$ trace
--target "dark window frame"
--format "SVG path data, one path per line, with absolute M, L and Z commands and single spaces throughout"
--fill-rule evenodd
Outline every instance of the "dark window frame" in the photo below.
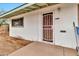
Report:
M 23 17 L 19 17 L 21 18 L 12 19 L 12 25 L 11 23 L 12 27 L 24 27 L 24 18 Z

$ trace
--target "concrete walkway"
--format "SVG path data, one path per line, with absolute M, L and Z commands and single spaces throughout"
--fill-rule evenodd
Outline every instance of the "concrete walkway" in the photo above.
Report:
M 68 48 L 60 47 L 61 46 L 52 45 L 44 43 L 38 42 L 35 42 L 31 43 L 28 45 L 10 54 L 9 56 L 76 56 L 77 54 L 76 50 Z

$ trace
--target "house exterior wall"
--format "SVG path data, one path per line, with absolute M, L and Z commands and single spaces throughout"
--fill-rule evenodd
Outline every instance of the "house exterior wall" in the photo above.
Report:
M 43 8 L 39 10 L 34 11 L 20 15 L 12 17 L 8 19 L 10 22 L 9 21 L 10 25 L 10 34 L 9 32 L 10 36 L 22 38 L 29 40 L 35 41 L 39 41 L 43 42 L 42 38 L 43 40 L 43 34 L 42 30 L 43 30 L 42 26 L 43 16 L 41 16 L 45 13 L 53 12 L 53 40 L 52 44 L 58 45 L 66 47 L 73 48 L 75 49 L 76 47 L 76 42 L 74 30 L 73 24 L 73 20 L 75 22 L 76 26 L 78 25 L 77 20 L 77 4 L 60 4 L 52 6 L 51 6 L 44 8 Z M 19 27 L 21 28 L 17 27 L 16 28 L 11 26 L 11 19 L 19 18 L 20 17 L 24 17 L 24 27 Z M 62 30 L 66 30 L 66 33 L 61 33 L 60 31 Z M 60 6 L 60 10 L 58 11 L 57 7 L 58 9 Z M 56 20 L 56 18 L 61 18 L 58 20 Z

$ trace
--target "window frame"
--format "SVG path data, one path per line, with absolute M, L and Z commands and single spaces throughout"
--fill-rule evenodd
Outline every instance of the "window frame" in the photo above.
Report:
M 22 17 L 18 18 L 12 19 L 11 24 L 12 27 L 24 27 L 24 17 Z M 16 25 L 14 24 L 17 23 Z M 20 24 L 19 25 L 19 23 L 20 23 Z

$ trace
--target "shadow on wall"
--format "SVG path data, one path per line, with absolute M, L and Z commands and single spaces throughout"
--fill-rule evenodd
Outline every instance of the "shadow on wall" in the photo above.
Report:
M 24 39 L 22 36 L 18 35 L 16 35 L 16 38 Z

